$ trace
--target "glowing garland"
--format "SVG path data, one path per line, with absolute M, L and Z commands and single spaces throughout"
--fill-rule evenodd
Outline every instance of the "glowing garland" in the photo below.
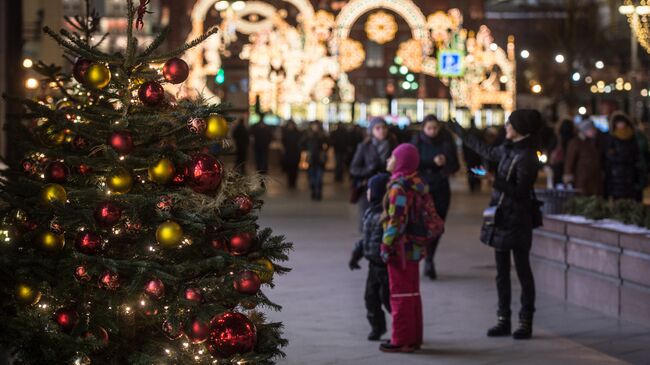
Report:
M 646 51 L 646 52 L 650 53 L 650 19 L 647 14 L 639 15 L 635 11 L 627 15 L 628 22 L 633 33 L 637 39 L 639 43 Z M 647 0 L 640 0 L 638 7 L 639 6 L 646 6 L 650 5 L 650 2 Z M 625 0 L 623 4 L 630 6 L 635 6 L 632 0 Z
M 397 22 L 393 16 L 383 11 L 378 11 L 378 12 L 371 14 L 368 18 L 365 25 L 365 32 L 369 40 L 370 40 L 379 44 L 384 44 L 393 40 L 397 32 L 398 28 Z
M 339 63 L 342 71 L 347 72 L 351 71 L 361 66 L 365 59 L 365 52 L 361 43 L 358 41 L 351 39 L 344 39 L 341 43 L 339 49 Z

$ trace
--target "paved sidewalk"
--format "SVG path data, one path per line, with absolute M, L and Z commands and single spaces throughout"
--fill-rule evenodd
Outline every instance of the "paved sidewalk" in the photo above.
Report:
M 650 364 L 650 328 L 619 321 L 538 293 L 533 341 L 516 342 L 510 338 L 492 339 L 485 337 L 485 330 L 495 323 L 496 300 L 495 273 L 491 250 L 477 241 L 481 213 L 488 195 L 470 196 L 463 185 L 455 186 L 446 234 L 438 250 L 437 263 L 440 280 L 433 282 L 423 279 L 421 286 L 424 309 L 425 330 L 423 351 L 413 354 L 383 354 L 378 351 L 378 344 L 365 340 L 369 329 L 365 316 L 363 297 L 366 274 L 366 263 L 361 271 L 348 271 L 347 263 L 352 245 L 359 238 L 356 229 L 356 207 L 347 204 L 347 189 L 327 182 L 323 202 L 311 202 L 304 186 L 301 191 L 293 193 L 284 192 L 280 180 L 270 182 L 267 203 L 261 214 L 261 223 L 285 234 L 296 245 L 289 266 L 295 268 L 293 272 L 276 280 L 277 287 L 266 294 L 285 307 L 281 313 L 270 313 L 270 319 L 284 321 L 290 345 L 286 349 L 288 357 L 279 364 L 535 364 Z M 518 312 L 518 285 L 513 272 L 513 312 Z

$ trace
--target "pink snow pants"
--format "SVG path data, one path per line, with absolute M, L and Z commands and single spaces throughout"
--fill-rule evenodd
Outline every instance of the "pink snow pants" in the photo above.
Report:
M 391 344 L 401 346 L 418 346 L 422 344 L 423 340 L 423 322 L 422 305 L 419 287 L 419 261 L 405 261 L 405 266 L 401 260 L 391 260 L 388 264 L 389 284 L 391 297 L 390 301 L 392 312 L 392 329 Z

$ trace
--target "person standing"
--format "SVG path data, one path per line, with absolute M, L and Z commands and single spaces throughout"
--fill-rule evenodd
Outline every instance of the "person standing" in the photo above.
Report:
M 424 118 L 421 131 L 413 137 L 412 143 L 418 150 L 420 156 L 419 171 L 420 176 L 428 186 L 429 190 L 434 202 L 438 215 L 445 221 L 450 206 L 451 192 L 449 176 L 459 170 L 459 164 L 455 144 L 449 132 L 445 129 L 434 115 L 429 115 Z M 434 262 L 434 258 L 440 239 L 438 237 L 429 244 L 425 261 L 425 275 L 436 281 L 437 275 Z
M 363 224 L 362 239 L 356 243 L 349 262 L 350 270 L 360 269 L 359 262 L 363 256 L 368 260 L 368 273 L 364 297 L 367 311 L 367 318 L 371 327 L 371 331 L 368 336 L 368 341 L 379 341 L 382 335 L 387 332 L 386 320 L 382 306 L 391 313 L 389 281 L 387 266 L 382 260 L 380 252 L 383 236 L 383 201 L 391 175 L 383 173 L 373 176 L 368 183 L 367 197 L 370 204 L 363 217 Z
M 566 147 L 563 165 L 564 165 L 562 182 L 567 185 L 571 185 L 580 191 L 583 196 L 602 196 L 603 192 L 602 151 L 598 138 L 598 132 L 592 120 L 586 119 L 579 124 L 579 130 L 578 135 L 571 140 Z
M 463 144 L 462 149 L 463 156 L 465 163 L 466 167 L 467 179 L 470 193 L 475 193 L 481 190 L 481 179 L 471 172 L 471 168 L 477 168 L 482 165 L 482 160 L 481 156 Z M 470 127 L 467 131 L 468 134 L 473 135 L 476 139 L 481 139 L 482 135 L 476 126 L 472 119 L 470 122 Z
M 488 208 L 484 214 L 486 218 L 481 231 L 481 241 L 494 248 L 497 273 L 496 280 L 498 295 L 497 325 L 486 331 L 489 337 L 507 336 L 511 335 L 511 287 L 510 274 L 511 256 L 514 257 L 515 267 L 521 286 L 521 309 L 519 313 L 519 327 L 512 335 L 514 339 L 530 339 L 532 335 L 533 317 L 535 310 L 535 285 L 530 263 L 530 252 L 532 241 L 532 229 L 539 224 L 540 215 L 533 212 L 539 209 L 534 198 L 534 185 L 538 172 L 538 162 L 536 154 L 535 135 L 542 125 L 542 119 L 539 111 L 522 109 L 512 112 L 506 124 L 506 142 L 498 146 L 491 147 L 467 134 L 463 127 L 453 120 L 450 125 L 452 129 L 468 146 L 489 160 L 498 161 L 498 166 L 494 177 L 492 197 Z
M 284 152 L 283 157 L 283 167 L 287 175 L 288 188 L 293 191 L 296 187 L 297 179 L 301 154 L 301 133 L 298 129 L 296 124 L 293 120 L 289 120 L 282 130 L 282 143 Z
M 327 152 L 329 148 L 329 143 L 321 124 L 319 121 L 314 121 L 310 123 L 310 129 L 301 143 L 302 149 L 307 151 L 307 157 L 309 165 L 308 170 L 308 174 L 312 200 L 322 200 L 322 196 L 323 176 L 327 159 Z
M 269 147 L 273 139 L 273 131 L 272 127 L 266 124 L 263 117 L 262 117 L 259 123 L 255 124 L 251 129 L 251 134 L 253 135 L 254 143 L 254 153 L 258 172 L 262 174 L 268 174 Z
M 610 133 L 606 139 L 604 148 L 605 166 L 605 197 L 615 199 L 638 199 L 638 190 L 642 190 L 641 183 L 640 154 L 639 147 L 636 139 L 634 126 L 629 118 L 624 114 L 619 112 L 613 114 L 610 118 Z
M 335 167 L 335 182 L 343 182 L 345 166 L 347 161 L 346 160 L 350 150 L 350 134 L 347 130 L 344 123 L 338 122 L 335 130 L 330 133 L 330 138 L 332 146 L 334 149 L 336 166 Z
M 393 138 L 389 137 L 387 123 L 382 117 L 375 117 L 370 122 L 368 127 L 369 135 L 366 139 L 357 146 L 350 168 L 350 174 L 353 178 L 352 187 L 355 197 L 351 198 L 351 202 L 358 203 L 360 220 L 359 227 L 361 230 L 361 217 L 369 205 L 364 193 L 367 188 L 367 182 L 369 178 L 378 173 L 386 171 L 386 163 L 392 151 L 396 144 Z
M 550 155 L 550 159 L 549 163 L 553 174 L 553 185 L 556 186 L 559 184 L 563 183 L 563 176 L 565 169 L 565 163 L 567 158 L 569 142 L 576 136 L 575 129 L 575 123 L 569 119 L 564 119 L 559 125 L 557 132 L 557 142 Z
M 235 143 L 236 149 L 236 168 L 241 174 L 246 175 L 246 166 L 248 155 L 248 150 L 250 142 L 250 137 L 246 126 L 245 121 L 242 117 L 238 121 L 233 131 L 233 138 Z

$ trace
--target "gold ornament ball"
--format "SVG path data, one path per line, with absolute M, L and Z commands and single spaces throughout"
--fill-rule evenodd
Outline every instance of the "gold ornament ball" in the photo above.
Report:
M 175 169 L 172 161 L 164 157 L 148 169 L 149 180 L 156 183 L 161 184 L 166 184 L 171 181 L 174 176 Z
M 107 184 L 113 194 L 124 194 L 128 193 L 132 189 L 133 183 L 133 178 L 129 171 L 123 168 L 119 168 L 110 175 L 107 180 Z
M 156 238 L 158 243 L 165 248 L 173 248 L 179 246 L 183 238 L 183 231 L 181 226 L 177 223 L 173 221 L 169 220 L 158 226 L 156 233 Z
M 111 73 L 108 67 L 103 64 L 99 63 L 93 63 L 87 70 L 85 74 L 85 84 L 90 87 L 94 89 L 102 89 L 106 87 L 109 83 L 111 79 Z
M 38 241 L 41 248 L 47 251 L 52 252 L 56 252 L 60 250 L 64 247 L 65 243 L 64 235 L 60 234 L 56 234 L 49 231 L 47 231 L 42 233 L 39 237 Z
M 223 116 L 216 114 L 211 114 L 206 121 L 206 127 L 205 136 L 210 139 L 226 138 L 229 128 L 226 120 Z
M 56 184 L 47 184 L 41 191 L 41 202 L 48 206 L 53 206 L 57 202 L 61 204 L 65 204 L 67 199 L 67 195 L 66 191 L 62 185 Z
M 266 270 L 253 270 L 260 278 L 261 283 L 270 283 L 273 277 L 274 273 L 274 268 L 273 264 L 269 259 L 265 258 L 260 258 L 262 259 L 255 260 L 254 263 L 263 267 Z
M 18 302 L 23 305 L 35 305 L 40 301 L 41 297 L 41 293 L 36 289 L 26 284 L 17 284 L 15 292 L 15 297 Z

